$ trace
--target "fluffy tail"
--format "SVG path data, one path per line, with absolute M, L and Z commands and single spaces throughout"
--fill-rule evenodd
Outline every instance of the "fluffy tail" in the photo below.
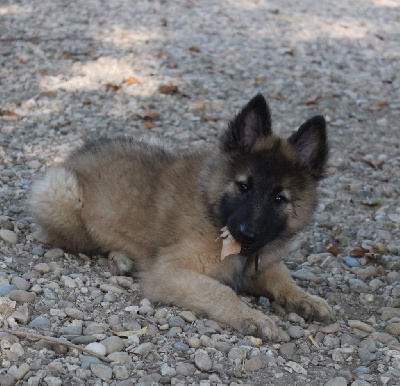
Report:
M 28 203 L 31 211 L 35 219 L 35 223 L 39 226 L 39 235 L 34 235 L 42 241 L 59 246 L 71 251 L 87 252 L 94 249 L 86 233 L 81 216 L 81 212 L 83 207 L 82 196 L 82 192 L 77 179 L 73 171 L 67 170 L 65 167 L 61 166 L 48 170 L 44 177 L 33 185 Z

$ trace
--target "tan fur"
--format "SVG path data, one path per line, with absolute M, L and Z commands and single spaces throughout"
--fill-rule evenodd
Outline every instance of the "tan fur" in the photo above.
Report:
M 261 251 L 258 272 L 254 267 L 256 256 L 249 257 L 245 265 L 243 256 L 233 255 L 221 261 L 220 256 L 222 243 L 219 237 L 220 226 L 212 218 L 209 205 L 221 199 L 222 195 L 235 189 L 231 179 L 237 176 L 246 176 L 247 170 L 232 171 L 227 155 L 220 152 L 184 152 L 122 139 L 88 145 L 71 155 L 64 165 L 49 170 L 43 178 L 34 184 L 30 198 L 30 207 L 36 221 L 51 243 L 76 252 L 95 251 L 110 252 L 109 260 L 114 272 L 130 270 L 134 266 L 141 274 L 144 294 L 152 300 L 188 308 L 231 326 L 247 334 L 257 334 L 270 340 L 276 336 L 277 330 L 273 322 L 264 314 L 251 308 L 241 301 L 234 290 L 227 285 L 240 276 L 243 283 L 237 287 L 251 294 L 274 297 L 278 302 L 306 316 L 324 318 L 330 315 L 329 306 L 322 300 L 307 294 L 296 286 L 284 266 L 279 263 L 286 252 L 292 236 L 307 223 L 316 201 L 315 182 L 310 179 L 300 191 L 294 181 L 286 180 L 284 188 L 292 195 L 300 194 L 304 198 L 293 207 L 288 206 L 288 239 L 269 242 Z M 295 161 L 294 150 L 277 136 L 258 141 L 253 151 L 266 152 L 279 145 L 282 156 Z
M 42 180 L 37 181 L 34 185 L 31 191 L 30 204 L 31 211 L 37 221 L 35 222 L 45 230 L 44 235 L 48 243 L 53 243 L 73 249 L 83 251 L 91 249 L 90 242 L 82 228 L 82 220 L 80 214 L 82 207 L 82 191 L 79 185 L 74 172 L 66 170 L 64 167 L 54 167 L 47 172 Z

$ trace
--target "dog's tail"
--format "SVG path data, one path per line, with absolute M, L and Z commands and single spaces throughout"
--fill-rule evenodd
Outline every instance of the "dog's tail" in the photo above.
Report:
M 48 170 L 44 177 L 33 184 L 28 201 L 30 211 L 34 217 L 36 225 L 39 227 L 34 234 L 35 238 L 46 243 L 62 247 L 68 250 L 81 252 L 90 251 L 94 249 L 85 229 L 82 219 L 81 214 L 83 208 L 82 191 L 77 178 L 74 172 L 69 170 L 63 166 L 59 166 Z

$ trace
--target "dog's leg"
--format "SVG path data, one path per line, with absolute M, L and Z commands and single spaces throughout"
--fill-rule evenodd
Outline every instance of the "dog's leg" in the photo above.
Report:
M 248 307 L 245 303 L 241 301 L 235 292 L 229 287 L 207 276 L 189 269 L 184 269 L 176 265 L 158 263 L 152 269 L 143 275 L 143 283 L 145 295 L 154 301 L 158 301 L 166 303 L 172 303 L 178 306 L 187 308 L 202 314 L 207 314 L 210 318 L 220 322 L 225 323 L 247 335 L 256 335 L 268 339 L 275 339 L 278 331 L 273 321 L 261 312 Z
M 246 293 L 256 296 L 263 296 L 272 297 L 275 301 L 283 306 L 290 312 L 294 312 L 308 319 L 326 321 L 330 319 L 332 315 L 332 310 L 326 301 L 316 296 L 310 295 L 297 286 L 291 277 L 289 271 L 283 263 L 273 263 L 248 283 L 248 285 L 245 289 Z

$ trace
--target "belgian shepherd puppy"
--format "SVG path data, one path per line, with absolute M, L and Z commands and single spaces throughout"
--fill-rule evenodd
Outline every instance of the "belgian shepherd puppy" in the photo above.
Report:
M 237 292 L 272 298 L 282 305 L 308 319 L 329 319 L 332 310 L 324 300 L 306 293 L 296 285 L 282 262 L 292 239 L 309 221 L 317 202 L 316 191 L 318 182 L 323 176 L 328 150 L 324 117 L 315 115 L 286 140 L 272 134 L 269 108 L 263 96 L 257 94 L 231 122 L 221 138 L 219 148 L 212 150 L 188 151 L 140 142 L 123 138 L 90 142 L 73 153 L 63 165 L 48 170 L 44 177 L 33 185 L 30 197 L 30 207 L 38 225 L 48 242 L 70 251 L 91 253 L 108 251 L 110 262 L 116 271 L 127 271 L 134 269 L 141 274 L 144 294 L 150 299 L 187 308 L 229 325 L 246 334 L 272 339 L 276 337 L 277 327 L 265 314 L 248 306 L 237 297 Z M 240 252 L 221 259 L 222 240 L 219 236 L 222 227 L 227 227 L 230 234 L 239 245 Z

